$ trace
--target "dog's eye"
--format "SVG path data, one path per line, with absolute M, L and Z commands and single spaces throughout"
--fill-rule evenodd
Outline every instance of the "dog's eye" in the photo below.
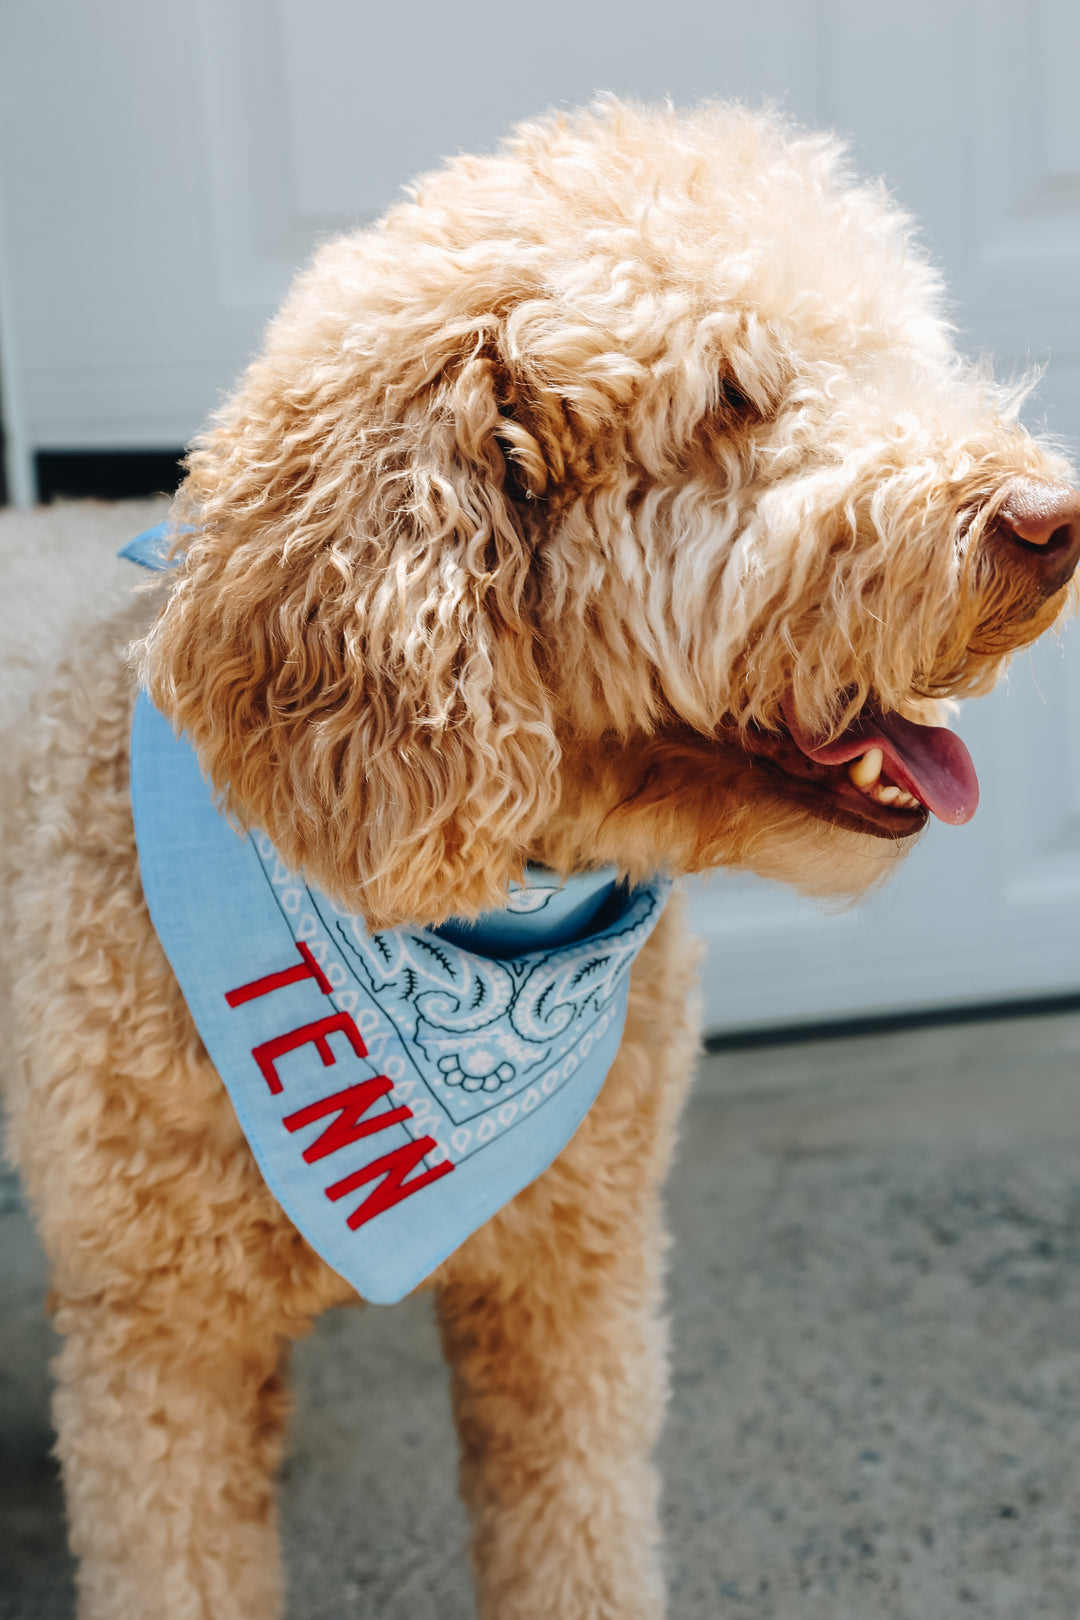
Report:
M 760 411 L 736 383 L 726 378 L 721 381 L 718 399 L 718 412 L 730 419 L 747 419 L 760 417 Z
M 731 443 L 738 435 L 764 420 L 763 412 L 736 383 L 727 376 L 718 381 L 715 401 L 706 411 L 694 436 L 691 454 L 703 453 L 710 464 L 714 462 L 720 448 Z
M 516 503 L 526 503 L 534 498 L 526 480 L 524 472 L 516 458 L 511 454 L 508 447 L 503 445 L 504 471 L 504 490 L 508 499 Z
M 547 483 L 547 476 L 539 445 L 518 407 L 511 403 L 498 401 L 498 410 L 504 426 L 496 431 L 504 461 L 504 491 L 508 498 L 515 503 L 531 502 Z

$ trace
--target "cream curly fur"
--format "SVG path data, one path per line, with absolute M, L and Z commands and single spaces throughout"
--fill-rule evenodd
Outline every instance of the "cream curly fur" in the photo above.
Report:
M 528 859 L 565 872 L 612 861 L 628 875 L 746 866 L 821 893 L 859 893 L 889 872 L 911 839 L 867 836 L 785 776 L 782 704 L 817 732 L 836 733 L 866 702 L 926 717 L 939 697 L 987 689 L 1010 651 L 1040 634 L 1064 605 L 989 541 L 1011 478 L 1060 479 L 1065 464 L 1016 424 L 1016 399 L 956 357 L 942 320 L 940 285 L 882 190 L 853 183 L 831 138 L 793 134 L 772 117 L 720 106 L 687 114 L 607 103 L 587 114 L 526 125 L 492 157 L 460 159 L 425 180 L 375 228 L 324 246 L 271 327 L 265 351 L 195 451 L 175 514 L 196 530 L 158 611 L 142 600 L 95 628 L 45 700 L 16 849 L 15 967 L 23 1068 L 13 1096 L 13 1139 L 53 1265 L 62 1354 L 56 1410 L 85 1620 L 267 1620 L 280 1605 L 272 1488 L 284 1410 L 285 1347 L 350 1289 L 311 1252 L 265 1189 L 151 928 L 140 891 L 126 786 L 132 639 L 154 701 L 192 740 L 235 820 L 267 830 L 286 862 L 373 923 L 433 922 L 495 906 Z M 660 1190 L 695 1049 L 694 961 L 676 896 L 634 969 L 625 1038 L 599 1101 L 557 1163 L 470 1240 L 433 1277 L 453 1388 L 484 1620 L 657 1620 L 663 1611 L 652 1452 L 665 1396 Z

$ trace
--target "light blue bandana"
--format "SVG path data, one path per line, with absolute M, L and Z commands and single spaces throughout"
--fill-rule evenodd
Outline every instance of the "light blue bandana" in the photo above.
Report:
M 132 800 L 142 882 L 151 917 L 210 1057 L 226 1086 L 265 1181 L 310 1245 L 367 1300 L 390 1304 L 406 1295 L 473 1232 L 543 1171 L 565 1147 L 598 1094 L 616 1053 L 625 1021 L 630 967 L 658 919 L 670 886 L 662 879 L 627 890 L 609 868 L 560 881 L 550 871 L 530 868 L 522 885 L 512 885 L 505 910 L 468 923 L 367 932 L 364 924 L 285 868 L 265 835 L 240 836 L 219 812 L 193 750 L 140 693 L 132 727 Z M 163 524 L 125 547 L 122 555 L 160 569 L 172 532 Z

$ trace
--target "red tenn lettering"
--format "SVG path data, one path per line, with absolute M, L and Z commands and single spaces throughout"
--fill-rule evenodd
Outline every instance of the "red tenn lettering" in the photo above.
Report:
M 451 1162 L 445 1162 L 406 1183 L 405 1178 L 437 1143 L 431 1136 L 426 1136 L 397 1148 L 327 1188 L 326 1196 L 334 1202 L 367 1182 L 381 1176 L 383 1180 L 348 1218 L 347 1224 L 353 1230 L 453 1170 Z
M 315 1045 L 325 1067 L 333 1065 L 336 1060 L 326 1038 L 331 1032 L 340 1031 L 345 1034 L 358 1057 L 367 1057 L 367 1049 L 350 1015 L 346 1012 L 338 1012 L 312 1022 L 254 1047 L 252 1053 L 272 1093 L 279 1093 L 283 1088 L 275 1066 L 276 1060 L 286 1053 L 308 1043 Z
M 310 1163 L 337 1151 L 366 1136 L 412 1117 L 412 1110 L 405 1106 L 389 1109 L 363 1121 L 361 1117 L 376 1101 L 392 1090 L 392 1082 L 387 1076 L 380 1075 L 360 1082 L 330 1096 L 315 1102 L 285 1117 L 283 1123 L 288 1131 L 293 1132 L 333 1112 L 338 1116 L 303 1153 L 304 1162 Z
M 297 947 L 302 959 L 301 963 L 268 975 L 225 993 L 227 1004 L 233 1008 L 270 993 L 277 989 L 306 978 L 313 978 L 323 995 L 331 995 L 332 987 L 306 943 L 297 942 Z

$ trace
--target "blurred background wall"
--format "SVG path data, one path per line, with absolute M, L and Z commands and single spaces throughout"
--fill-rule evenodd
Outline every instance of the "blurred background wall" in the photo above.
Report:
M 843 131 L 863 172 L 882 175 L 914 214 L 952 286 L 961 343 L 996 355 L 999 372 L 1048 367 L 1027 416 L 1074 441 L 1080 436 L 1080 13 L 1075 0 L 708 0 L 549 0 L 537 7 L 482 0 L 92 0 L 4 0 L 0 5 L 0 368 L 9 499 L 25 505 L 46 494 L 167 487 L 176 456 L 257 346 L 262 326 L 319 237 L 377 216 L 413 174 L 456 150 L 488 146 L 509 123 L 553 104 L 575 105 L 601 89 L 684 102 L 718 94 L 773 99 L 801 120 Z M 1066 636 L 1017 660 L 1007 689 L 966 710 L 959 724 L 980 766 L 984 806 L 968 829 L 932 828 L 896 883 L 865 907 L 836 917 L 757 881 L 720 877 L 695 885 L 695 919 L 709 942 L 706 982 L 709 1027 L 718 1031 L 1080 990 L 1080 657 Z

